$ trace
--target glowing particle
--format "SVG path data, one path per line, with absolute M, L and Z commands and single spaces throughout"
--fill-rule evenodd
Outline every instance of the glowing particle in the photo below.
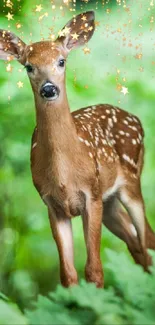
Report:
M 13 68 L 10 63 L 6 66 L 6 71 L 8 72 L 12 72 Z
M 14 19 L 13 16 L 14 15 L 8 12 L 8 14 L 6 16 L 8 20 L 9 21 Z
M 138 53 L 140 54 L 136 54 L 135 58 L 140 60 L 141 58 L 142 60 L 142 55 L 143 57 L 142 53 Z
M 70 31 L 70 28 L 66 27 L 63 29 L 63 31 L 64 35 L 68 35 Z
M 77 33 L 73 33 L 75 34 L 71 34 L 73 40 L 78 40 L 79 36 Z
M 90 49 L 87 47 L 86 47 L 83 49 L 84 53 L 85 54 L 90 54 Z
M 87 19 L 87 18 L 84 14 L 81 19 L 81 20 L 86 21 Z
M 35 10 L 36 12 L 40 12 L 43 8 L 41 4 L 40 5 L 36 5 L 36 9 Z
M 99 21 L 95 21 L 95 26 L 100 26 L 100 22 Z
M 23 26 L 19 23 L 16 23 L 16 28 L 19 29 Z
M 20 81 L 18 82 L 17 83 L 18 88 L 23 88 L 23 82 Z
M 58 32 L 58 36 L 61 37 L 65 36 L 64 31 L 65 30 L 61 30 Z
M 125 94 L 124 95 L 124 96 L 129 93 L 128 90 L 128 88 L 123 86 L 122 87 L 121 93 Z
M 55 35 L 54 34 L 50 34 L 49 38 L 53 41 L 55 40 Z
M 12 8 L 13 7 L 13 3 L 9 0 L 7 0 L 6 3 L 6 7 Z

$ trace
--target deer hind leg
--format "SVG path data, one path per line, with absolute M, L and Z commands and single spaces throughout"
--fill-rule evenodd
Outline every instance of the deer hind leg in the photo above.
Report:
M 142 252 L 137 233 L 136 229 L 128 213 L 125 212 L 122 208 L 116 196 L 114 196 L 110 198 L 104 203 L 104 209 L 103 222 L 108 229 L 114 234 L 118 237 L 125 242 L 130 252 L 136 263 L 142 265 L 146 271 L 148 267 L 151 263 L 151 258 L 148 254 L 146 250 Z M 152 245 L 155 250 L 155 236 L 146 219 L 145 218 L 146 232 L 146 244 L 147 248 L 152 248 Z M 146 266 L 146 262 L 147 260 L 147 264 Z M 145 253 L 145 258 L 144 256 Z

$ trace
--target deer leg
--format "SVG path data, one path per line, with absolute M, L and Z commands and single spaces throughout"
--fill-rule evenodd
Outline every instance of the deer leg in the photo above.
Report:
M 103 222 L 106 227 L 114 234 L 118 237 L 125 242 L 130 252 L 136 263 L 142 265 L 146 270 L 150 264 L 151 266 L 151 258 L 145 249 L 145 254 L 147 261 L 147 268 L 144 262 L 144 255 L 141 250 L 138 238 L 136 229 L 132 222 L 130 217 L 128 213 L 124 212 L 117 198 L 115 196 L 110 198 L 105 202 L 104 203 L 104 209 Z M 146 248 L 150 248 L 155 249 L 155 236 L 146 218 L 145 221 L 145 226 L 146 232 L 145 234 Z
M 87 251 L 87 260 L 86 264 L 85 271 L 86 280 L 89 282 L 93 282 L 95 283 L 97 287 L 103 287 L 103 275 L 102 264 L 100 258 L 100 245 L 101 239 L 102 217 L 102 201 L 93 201 L 92 199 L 92 201 L 88 203 L 87 201 L 86 206 L 86 210 L 84 215 L 83 216 L 83 225 L 86 245 Z
M 130 217 L 135 228 L 137 233 L 137 237 L 139 241 L 139 246 L 144 258 L 143 259 L 143 265 L 145 270 L 149 269 L 148 268 L 148 263 L 149 265 L 150 261 L 148 261 L 148 254 L 146 254 L 146 239 L 145 220 L 146 220 L 145 213 L 145 209 L 142 195 L 141 193 L 140 184 L 132 185 L 128 184 L 127 188 L 122 188 L 120 191 L 119 195 L 119 199 L 126 209 Z
M 72 229 L 71 220 L 70 220 L 59 214 L 59 217 L 56 212 L 50 207 L 49 212 L 49 216 L 52 232 L 59 252 L 60 266 L 60 276 L 62 285 L 66 287 L 73 285 L 76 285 L 78 282 L 77 273 L 74 267 L 73 246 Z

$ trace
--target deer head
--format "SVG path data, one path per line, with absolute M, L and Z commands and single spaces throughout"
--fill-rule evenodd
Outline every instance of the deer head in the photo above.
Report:
M 58 38 L 54 42 L 50 41 L 45 41 L 34 43 L 30 45 L 26 45 L 21 39 L 12 33 L 4 30 L 0 30 L 0 59 L 6 60 L 10 57 L 18 60 L 26 68 L 32 87 L 36 99 L 46 101 L 58 101 L 64 99 L 65 86 L 65 65 L 67 57 L 70 51 L 88 42 L 93 34 L 95 28 L 94 19 L 94 11 L 90 11 L 83 14 L 80 14 L 68 22 L 61 31 Z

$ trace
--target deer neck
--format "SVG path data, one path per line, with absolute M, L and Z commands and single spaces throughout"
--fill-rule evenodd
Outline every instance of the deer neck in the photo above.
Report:
M 36 109 L 37 131 L 39 144 L 46 150 L 46 148 L 48 152 L 53 151 L 59 151 L 63 152 L 72 148 L 72 150 L 78 145 L 78 141 L 75 125 L 72 118 L 69 107 L 69 106 L 66 94 L 62 99 L 61 96 L 58 100 L 54 101 L 45 101 L 35 97 Z

